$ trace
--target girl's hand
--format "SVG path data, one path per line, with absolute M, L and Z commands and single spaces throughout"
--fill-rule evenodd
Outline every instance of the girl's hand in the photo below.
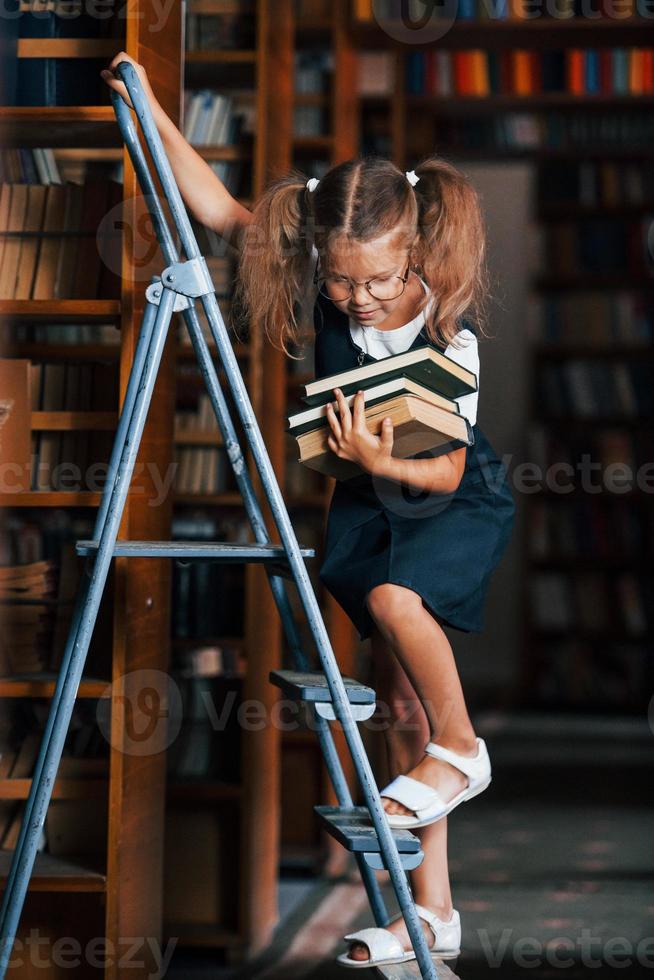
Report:
M 158 103 L 150 84 L 144 67 L 137 62 L 123 51 L 120 51 L 112 60 L 108 68 L 104 69 L 100 72 L 101 76 L 108 86 L 118 92 L 128 107 L 133 109 L 126 85 L 113 74 L 114 69 L 121 61 L 126 61 L 132 64 L 137 74 L 142 85 L 151 107 L 154 108 Z
M 329 447 L 340 458 L 351 460 L 368 472 L 373 472 L 379 469 L 386 458 L 391 456 L 393 445 L 393 427 L 391 421 L 382 421 L 382 438 L 372 435 L 365 424 L 365 404 L 363 391 L 358 391 L 353 402 L 353 414 L 340 389 L 334 389 L 340 413 L 337 417 L 331 402 L 327 404 L 327 418 L 332 431 L 327 440 Z

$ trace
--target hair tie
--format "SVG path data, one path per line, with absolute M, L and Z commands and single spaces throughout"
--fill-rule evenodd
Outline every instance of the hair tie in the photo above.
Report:
M 314 177 L 309 179 L 306 184 L 306 188 L 310 193 L 314 193 L 320 182 L 319 179 Z
M 405 176 L 413 188 L 419 182 L 420 178 L 416 173 L 415 170 L 405 172 Z

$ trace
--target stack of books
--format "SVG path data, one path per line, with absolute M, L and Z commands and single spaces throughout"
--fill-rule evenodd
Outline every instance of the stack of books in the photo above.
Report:
M 372 434 L 380 436 L 383 417 L 390 417 L 393 422 L 394 441 L 392 455 L 402 458 L 447 445 L 451 450 L 474 444 L 474 434 L 468 419 L 459 413 L 456 399 L 477 390 L 477 379 L 475 374 L 431 346 L 423 346 L 381 359 L 373 363 L 318 379 L 304 386 L 303 401 L 310 407 L 289 417 L 286 431 L 296 438 L 300 453 L 299 461 L 306 466 L 338 479 L 348 479 L 364 472 L 355 462 L 338 457 L 329 447 L 327 440 L 332 431 L 327 418 L 327 403 L 332 402 L 339 414 L 333 389 L 339 387 L 352 411 L 357 390 L 364 392 L 366 426 Z

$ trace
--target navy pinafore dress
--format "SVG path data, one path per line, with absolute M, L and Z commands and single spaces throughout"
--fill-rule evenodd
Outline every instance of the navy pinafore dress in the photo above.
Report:
M 366 473 L 336 482 L 327 519 L 319 577 L 354 624 L 362 641 L 369 638 L 374 622 L 366 604 L 366 594 L 379 583 L 394 583 L 407 587 L 420 595 L 426 608 L 443 624 L 468 633 L 483 631 L 485 599 L 491 573 L 500 560 L 510 539 L 516 507 L 503 464 L 477 424 L 473 425 L 475 444 L 467 449 L 465 470 L 457 490 L 453 494 L 431 493 Z M 319 378 L 378 360 L 362 350 L 351 337 L 348 317 L 319 293 L 314 306 L 315 349 L 315 378 Z M 424 326 L 408 349 L 427 344 L 441 350 L 430 340 Z M 414 454 L 411 458 L 431 458 L 447 451 L 447 446 Z M 475 329 L 463 319 L 460 329 Z

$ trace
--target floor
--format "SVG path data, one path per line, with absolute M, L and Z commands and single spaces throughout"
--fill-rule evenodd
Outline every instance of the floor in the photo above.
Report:
M 475 728 L 486 739 L 494 768 L 492 785 L 469 806 L 463 805 L 449 817 L 449 855 L 454 904 L 461 914 L 463 931 L 462 954 L 439 967 L 439 980 L 480 980 L 491 977 L 560 978 L 654 977 L 654 738 L 646 720 L 587 717 L 505 716 L 494 714 L 475 720 Z M 347 971 L 333 963 L 334 956 L 347 948 L 341 937 L 349 931 L 373 924 L 355 868 L 337 881 L 285 880 L 279 886 L 283 915 L 272 946 L 255 962 L 236 970 L 222 968 L 205 956 L 202 963 L 176 956 L 167 977 L 180 980 L 344 980 Z M 389 911 L 397 910 L 391 887 L 383 885 Z M 363 980 L 380 975 L 364 968 L 356 973 Z

